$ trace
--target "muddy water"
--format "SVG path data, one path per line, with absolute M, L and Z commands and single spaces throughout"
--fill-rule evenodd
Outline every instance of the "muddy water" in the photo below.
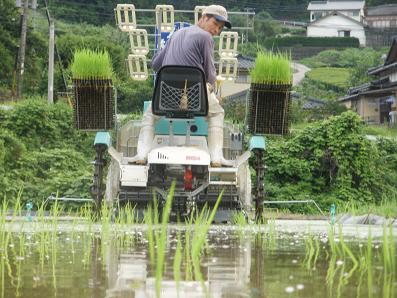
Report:
M 165 268 L 160 287 L 161 297 L 375 297 L 397 297 L 396 267 L 390 272 L 385 271 L 382 229 L 373 227 L 371 231 L 371 259 L 367 258 L 368 240 L 368 227 L 342 227 L 343 239 L 339 237 L 337 228 L 335 238 L 338 250 L 332 251 L 328 235 L 328 224 L 322 223 L 308 227 L 302 224 L 279 222 L 259 228 L 251 227 L 214 226 L 209 231 L 205 248 L 200 261 L 200 271 L 202 278 L 195 276 L 191 263 L 186 262 L 185 231 L 183 227 L 169 226 Z M 7 232 L 2 234 L 0 273 L 0 297 L 156 297 L 156 265 L 151 265 L 150 260 L 146 226 L 118 227 L 104 230 L 99 226 L 73 225 L 67 224 L 59 225 L 56 230 L 50 227 L 42 228 L 26 225 L 22 228 L 14 225 L 6 227 Z M 177 249 L 177 232 L 181 234 L 182 260 L 178 271 L 181 277 L 175 282 L 174 260 Z M 341 242 L 345 243 L 358 263 L 357 267 L 347 252 L 342 249 Z M 363 263 L 371 264 L 364 268 Z M 394 244 L 397 237 L 393 236 Z

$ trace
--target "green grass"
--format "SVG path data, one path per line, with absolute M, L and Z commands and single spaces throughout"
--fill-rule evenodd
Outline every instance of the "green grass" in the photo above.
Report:
M 73 60 L 71 66 L 72 75 L 74 79 L 111 79 L 113 75 L 112 65 L 111 62 L 110 57 L 107 51 L 93 51 L 89 49 L 81 49 L 75 51 Z
M 384 137 L 397 138 L 397 127 L 394 127 L 390 128 L 386 125 L 366 125 L 364 129 L 364 133 L 368 135 L 380 136 Z
M 349 69 L 345 68 L 324 67 L 320 68 L 317 68 L 310 71 L 306 74 L 308 78 L 314 81 L 331 85 L 341 88 L 348 88 L 349 84 L 350 77 L 350 73 Z
M 341 210 L 345 210 L 343 212 L 349 213 L 353 215 L 374 214 L 388 218 L 395 218 L 397 213 L 397 202 L 395 198 L 391 198 L 388 200 L 384 200 L 379 204 L 363 204 L 359 203 L 351 202 L 346 203 L 345 206 L 342 206 Z
M 381 124 L 379 125 L 365 125 L 364 128 L 363 133 L 366 135 L 370 135 L 382 137 L 393 138 L 397 138 L 397 127 L 392 127 L 390 128 L 386 125 Z M 293 131 L 298 131 L 303 130 L 309 126 L 313 124 L 313 123 L 306 122 L 302 122 L 300 123 L 293 123 L 291 127 L 292 132 Z

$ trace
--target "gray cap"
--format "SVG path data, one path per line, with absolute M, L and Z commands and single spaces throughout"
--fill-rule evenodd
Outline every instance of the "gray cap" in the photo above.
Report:
M 205 8 L 202 14 L 202 15 L 206 15 L 208 14 L 213 15 L 216 20 L 224 22 L 226 27 L 230 29 L 231 29 L 232 26 L 229 20 L 228 19 L 228 14 L 226 10 L 223 6 L 217 5 L 210 5 Z

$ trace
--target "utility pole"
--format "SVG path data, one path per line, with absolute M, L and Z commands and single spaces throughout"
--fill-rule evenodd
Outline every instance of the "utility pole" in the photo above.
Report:
M 254 8 L 252 8 L 246 7 L 245 10 L 247 12 L 246 17 L 246 30 L 244 43 L 245 41 L 246 43 L 250 40 L 248 40 L 249 33 L 249 29 L 248 29 L 251 24 L 252 24 L 253 27 L 253 23 L 250 23 L 254 21 L 252 20 L 254 19 L 250 20 L 250 15 L 247 13 L 255 11 L 254 10 Z
M 32 25 L 34 31 L 36 28 L 36 20 L 37 4 L 37 0 L 32 0 L 31 6 L 32 12 Z
M 17 82 L 17 100 L 21 99 L 22 95 L 23 85 L 23 78 L 25 66 L 24 65 L 25 61 L 26 41 L 27 30 L 28 8 L 28 0 L 24 0 L 23 13 L 22 19 L 21 34 L 19 51 L 18 56 Z
M 49 53 L 48 74 L 48 103 L 52 104 L 53 102 L 53 93 L 54 87 L 53 89 L 54 73 L 54 44 L 55 38 L 54 27 L 54 23 L 51 19 L 50 26 L 49 47 Z
M 59 67 L 61 71 L 63 82 L 64 87 L 64 91 L 67 92 L 67 83 L 63 68 L 62 61 L 58 50 L 55 41 L 55 34 L 54 36 L 54 49 L 57 56 L 57 59 Z M 51 26 L 52 18 L 51 18 L 48 6 L 48 4 L 47 0 L 44 0 L 46 13 L 48 21 L 49 26 Z

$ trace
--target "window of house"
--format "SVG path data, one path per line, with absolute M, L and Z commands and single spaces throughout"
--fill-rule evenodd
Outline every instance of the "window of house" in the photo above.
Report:
M 391 20 L 390 23 L 390 27 L 397 27 L 397 20 Z
M 352 12 L 352 16 L 359 16 L 359 11 L 357 10 Z
M 322 17 L 322 13 L 320 12 L 313 12 L 312 15 L 312 21 L 314 21 L 320 19 Z
M 338 36 L 341 37 L 350 37 L 350 31 L 346 30 L 341 30 L 339 31 L 338 32 Z

